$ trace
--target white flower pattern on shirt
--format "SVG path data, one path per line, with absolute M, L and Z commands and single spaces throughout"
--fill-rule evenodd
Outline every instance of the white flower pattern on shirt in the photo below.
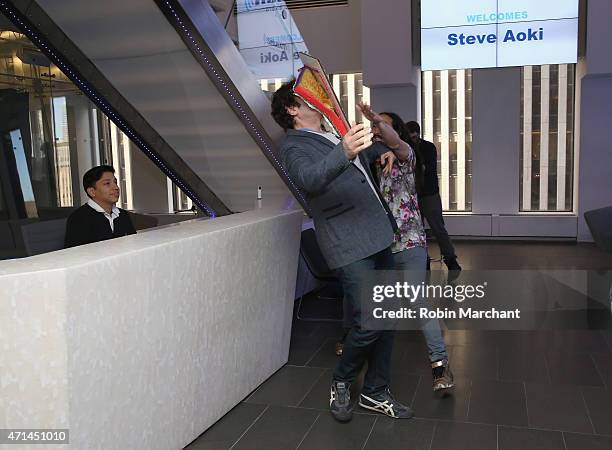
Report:
M 380 163 L 376 164 L 380 182 L 380 188 L 382 195 L 387 202 L 398 226 L 398 230 L 395 234 L 392 249 L 393 253 L 416 247 L 426 247 L 426 237 L 417 199 L 414 171 L 415 171 L 416 159 L 414 151 L 411 149 L 407 160 L 402 162 L 398 160 L 394 162 L 391 172 L 388 176 L 383 175 Z

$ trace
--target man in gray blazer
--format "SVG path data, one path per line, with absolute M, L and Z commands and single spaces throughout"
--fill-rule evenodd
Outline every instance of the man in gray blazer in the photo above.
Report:
M 408 157 L 409 147 L 383 119 L 366 105 L 360 105 L 365 116 L 379 127 L 382 142 L 372 142 L 372 132 L 362 124 L 354 125 L 341 141 L 334 134 L 323 131 L 321 114 L 310 107 L 293 93 L 293 82 L 283 85 L 274 95 L 272 101 L 272 116 L 287 133 L 281 149 L 282 160 L 289 175 L 305 194 L 313 219 L 317 241 L 330 268 L 337 270 L 348 303 L 352 312 L 352 327 L 346 338 L 342 355 L 333 374 L 330 397 L 330 409 L 333 416 L 343 423 L 352 418 L 349 388 L 367 360 L 368 368 L 359 402 L 362 407 L 396 418 L 409 418 L 413 414 L 411 410 L 394 399 L 390 392 L 390 362 L 394 336 L 393 330 L 362 330 L 359 284 L 370 270 L 394 269 L 390 247 L 397 225 L 385 201 L 379 193 L 370 171 L 370 163 L 381 156 L 384 164 L 398 158 L 403 161 Z

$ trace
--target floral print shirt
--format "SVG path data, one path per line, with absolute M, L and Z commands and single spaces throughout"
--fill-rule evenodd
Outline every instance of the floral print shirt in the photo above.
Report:
M 392 248 L 393 253 L 416 247 L 426 247 L 426 237 L 419 209 L 415 181 L 415 171 L 416 159 L 414 151 L 411 149 L 408 160 L 403 161 L 395 160 L 390 175 L 384 176 L 379 161 L 376 166 L 380 182 L 380 188 L 382 195 L 387 202 L 396 220 L 399 229 L 395 234 L 394 241 Z

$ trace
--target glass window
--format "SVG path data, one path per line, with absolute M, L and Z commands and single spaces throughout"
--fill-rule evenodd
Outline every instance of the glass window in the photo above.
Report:
M 135 160 L 132 152 L 141 152 L 105 115 L 101 113 L 75 85 L 22 34 L 12 27 L 9 21 L 0 16 L 0 126 L 0 223 L 1 229 L 19 230 L 21 225 L 31 222 L 64 218 L 88 199 L 82 187 L 82 176 L 91 167 L 102 164 L 113 165 L 121 190 L 121 197 L 117 206 L 130 210 L 138 210 L 138 196 L 149 198 L 145 188 L 134 193 L 132 180 L 138 175 L 140 168 L 132 164 Z M 178 193 L 159 199 L 159 208 L 142 212 L 168 213 L 185 207 L 185 196 Z M 0 246 L 0 259 L 26 256 L 17 235 L 11 242 L 4 240 Z M 159 183 L 165 187 L 168 179 L 159 170 Z
M 421 126 L 423 139 L 433 142 L 437 148 L 438 164 L 438 176 L 443 209 L 447 211 L 471 211 L 472 207 L 471 196 L 472 161 L 471 157 L 472 137 L 472 117 L 471 113 L 472 95 L 471 70 L 445 70 L 443 71 L 427 71 L 422 73 L 422 121 Z
M 361 101 L 370 104 L 370 95 L 369 88 L 363 85 L 363 78 L 362 73 L 347 73 L 345 74 L 334 74 L 330 75 L 331 84 L 343 110 L 347 115 L 348 123 L 362 123 L 369 124 L 368 120 L 364 118 L 357 106 Z
M 574 88 L 575 66 L 570 64 L 559 65 L 526 66 L 521 69 L 521 139 L 520 162 L 520 211 L 543 211 L 552 212 L 573 211 L 573 160 Z

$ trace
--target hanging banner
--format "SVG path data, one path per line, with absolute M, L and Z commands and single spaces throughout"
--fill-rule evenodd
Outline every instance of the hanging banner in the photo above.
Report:
M 307 48 L 284 0 L 236 0 L 239 49 L 248 66 L 258 79 L 288 79 L 297 75 L 302 64 L 298 52 L 307 52 Z

